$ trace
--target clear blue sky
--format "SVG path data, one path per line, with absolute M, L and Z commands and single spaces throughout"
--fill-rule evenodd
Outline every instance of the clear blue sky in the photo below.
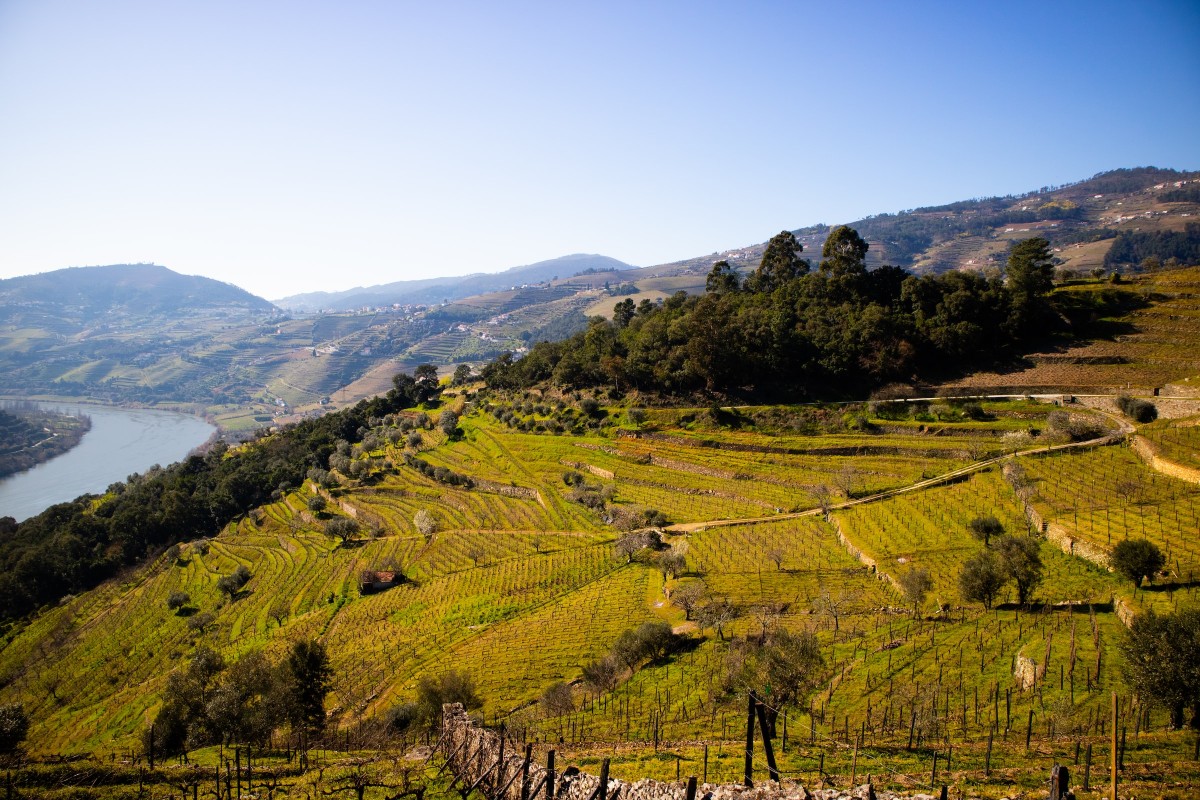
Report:
M 222 2 L 0 0 L 0 278 L 76 265 L 147 261 L 232 282 L 267 297 L 436 275 L 498 270 L 574 252 L 600 253 L 647 266 L 762 241 L 780 230 L 973 197 L 1021 192 L 1119 167 L 1200 168 L 1200 4 L 1193 2 L 876 3 L 618 2 Z

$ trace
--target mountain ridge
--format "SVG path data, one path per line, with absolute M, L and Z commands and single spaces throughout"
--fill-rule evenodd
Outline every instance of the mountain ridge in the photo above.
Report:
M 508 289 L 528 283 L 539 283 L 556 278 L 568 271 L 615 271 L 633 269 L 631 265 L 603 255 L 576 253 L 512 268 L 494 273 L 473 273 L 465 275 L 413 280 L 404 280 L 334 292 L 310 292 L 277 299 L 276 305 L 293 311 L 308 312 L 324 310 L 351 310 L 355 308 L 413 304 L 425 304 L 453 301 L 480 294 Z

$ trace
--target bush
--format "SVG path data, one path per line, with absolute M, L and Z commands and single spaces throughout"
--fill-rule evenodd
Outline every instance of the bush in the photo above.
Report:
M 1157 419 L 1157 408 L 1152 402 L 1123 395 L 1116 398 L 1116 404 L 1121 413 L 1140 423 L 1148 423 Z

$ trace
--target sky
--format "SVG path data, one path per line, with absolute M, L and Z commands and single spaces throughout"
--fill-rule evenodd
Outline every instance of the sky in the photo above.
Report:
M 491 272 L 571 253 L 600 253 L 643 267 L 761 242 L 782 230 L 970 198 L 1030 191 L 1125 166 L 1200 169 L 1200 4 L 1193 2 L 654 2 L 405 2 L 221 0 L 0 0 L 0 279 L 72 266 L 148 262 L 236 284 L 267 299 L 431 276 Z

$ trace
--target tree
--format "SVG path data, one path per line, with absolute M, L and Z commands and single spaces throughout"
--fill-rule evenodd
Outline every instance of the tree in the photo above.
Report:
M 316 733 L 323 730 L 325 723 L 324 700 L 331 687 L 332 672 L 327 653 L 319 641 L 305 639 L 294 643 L 284 664 L 284 681 L 290 701 L 289 720 L 295 729 Z
M 1003 524 L 994 516 L 982 516 L 972 519 L 968 524 L 968 528 L 973 536 L 983 542 L 986 548 L 990 543 L 990 539 L 994 536 L 1002 535 L 1005 531 Z
M 1124 658 L 1127 680 L 1139 697 L 1165 706 L 1169 710 L 1172 727 L 1178 728 L 1183 726 L 1185 708 L 1192 708 L 1191 727 L 1200 730 L 1200 609 L 1185 609 L 1173 615 L 1159 616 L 1151 610 L 1137 616 L 1119 645 Z
M 1140 586 L 1144 577 L 1152 583 L 1156 574 L 1161 570 L 1165 563 L 1165 558 L 1157 546 L 1145 539 L 1128 539 L 1119 543 L 1114 547 L 1110 556 L 1110 563 L 1114 570 L 1133 582 L 1135 586 Z
M 346 517 L 337 517 L 325 523 L 324 530 L 327 535 L 336 537 L 341 539 L 343 546 L 356 536 L 360 530 L 360 525 L 356 520 Z
M 453 411 L 449 409 L 445 409 L 439 416 L 438 423 L 439 429 L 448 437 L 453 438 L 457 434 L 459 421 L 459 416 Z
M 685 611 L 685 620 L 690 620 L 692 613 L 700 603 L 705 594 L 705 587 L 703 582 L 694 580 L 676 589 L 672 594 L 672 601 Z
M 185 592 L 177 591 L 170 594 L 167 600 L 167 608 L 173 611 L 178 611 L 186 606 L 190 603 L 190 596 Z
M 587 664 L 582 668 L 582 677 L 591 686 L 602 691 L 610 691 L 618 685 L 622 672 L 622 666 L 617 658 L 610 654 Z
M 1008 579 L 1003 567 L 995 555 L 988 550 L 970 558 L 966 561 L 959 575 L 959 591 L 963 599 L 968 602 L 981 602 L 986 609 L 990 609 L 995 599 Z
M 308 500 L 307 505 L 309 510 L 318 515 L 322 514 L 327 509 L 327 501 L 322 495 L 316 495 Z
M 1002 539 L 997 549 L 998 555 L 1006 575 L 1016 582 L 1019 602 L 1023 606 L 1030 601 L 1033 591 L 1041 583 L 1043 566 L 1040 556 L 1040 541 L 1030 536 L 1011 536 Z
M 634 426 L 639 427 L 645 422 L 647 414 L 643 408 L 633 407 L 627 410 L 627 417 Z
M 664 580 L 672 579 L 681 576 L 686 570 L 686 558 L 683 553 L 673 548 L 672 548 L 658 555 L 656 562 L 663 576 Z
M 435 517 L 426 509 L 421 509 L 416 512 L 413 519 L 414 525 L 420 534 L 427 539 L 433 535 L 437 529 L 437 522 Z
M 5 704 L 0 706 L 0 753 L 9 754 L 16 750 L 25 739 L 29 728 L 29 718 L 21 704 Z
M 429 364 L 421 364 L 414 371 L 414 388 L 416 401 L 420 404 L 427 403 L 437 397 L 441 390 L 436 366 Z
M 457 386 L 465 385 L 471 381 L 472 375 L 472 370 L 470 365 L 466 364 L 458 364 L 454 370 L 451 381 L 452 385 Z
M 719 295 L 737 292 L 740 288 L 740 277 L 736 270 L 726 260 L 720 260 L 714 264 L 706 279 L 706 293 Z
M 697 618 L 699 625 L 703 628 L 711 628 L 716 630 L 719 639 L 724 640 L 723 626 L 735 618 L 738 612 L 735 606 L 725 597 L 711 598 L 697 610 Z
M 189 617 L 187 621 L 188 628 L 202 634 L 207 627 L 215 621 L 215 615 L 211 612 L 200 612 Z
M 617 328 L 622 328 L 627 327 L 634 317 L 636 313 L 636 308 L 634 302 L 631 298 L 627 298 L 614 305 L 613 314 L 613 321 Z
M 478 709 L 483 704 L 477 693 L 473 680 L 467 672 L 451 670 L 436 676 L 422 676 L 418 682 L 417 691 L 417 718 L 428 726 L 434 726 L 440 723 L 443 705 L 449 703 L 461 703 L 466 710 Z
M 932 579 L 928 569 L 921 567 L 915 567 L 907 570 L 899 576 L 898 581 L 906 599 L 912 607 L 914 615 L 916 615 L 933 585 Z
M 782 562 L 785 557 L 785 551 L 783 547 L 778 545 L 775 545 L 770 548 L 767 553 L 768 558 L 776 565 L 778 571 L 782 571 Z
M 544 691 L 540 699 L 540 705 L 548 716 L 559 716 L 576 710 L 571 688 L 568 684 L 560 681 L 553 684 Z
M 229 594 L 231 602 L 241 590 L 251 579 L 251 573 L 245 565 L 240 565 L 232 574 L 219 578 L 215 587 L 220 591 Z
M 1036 327 L 1048 320 L 1050 310 L 1047 298 L 1053 287 L 1054 266 L 1049 243 L 1045 238 L 1037 237 L 1014 243 L 1009 255 L 1006 272 L 1008 289 L 1011 296 L 1012 310 L 1009 323 L 1012 333 L 1020 339 L 1040 330 Z
M 801 258 L 800 253 L 804 250 L 792 232 L 784 230 L 770 239 L 766 247 L 759 265 L 756 270 L 747 280 L 747 288 L 754 292 L 769 293 L 788 282 L 807 273 L 809 269 L 808 262 Z M 714 276 L 710 273 L 710 279 Z
M 627 558 L 627 563 L 632 563 L 633 557 L 636 554 L 642 549 L 647 546 L 647 538 L 641 533 L 627 533 L 619 538 L 616 543 L 617 552 Z

